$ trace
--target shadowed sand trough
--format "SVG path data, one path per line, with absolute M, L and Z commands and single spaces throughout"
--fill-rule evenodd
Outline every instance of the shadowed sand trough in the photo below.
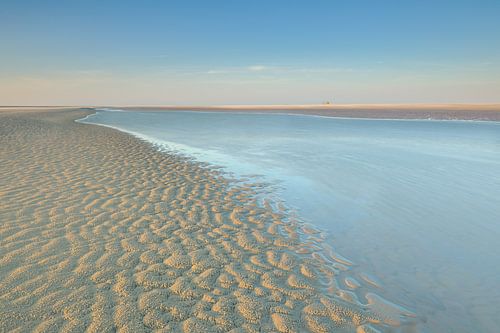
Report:
M 363 282 L 348 276 L 349 261 L 328 252 L 321 245 L 321 235 L 289 218 L 286 211 L 259 202 L 257 195 L 261 186 L 241 183 L 228 179 L 218 171 L 177 156 L 158 152 L 150 145 L 126 134 L 108 128 L 74 123 L 91 112 L 83 110 L 31 111 L 0 112 L 0 331 L 87 331 L 94 332 L 124 331 L 247 332 L 268 331 L 288 332 L 311 331 L 315 332 L 346 331 L 371 332 L 401 325 L 406 314 L 373 294 L 364 292 Z M 341 277 L 347 287 L 340 289 L 338 281 Z M 360 290 L 367 297 L 358 302 Z

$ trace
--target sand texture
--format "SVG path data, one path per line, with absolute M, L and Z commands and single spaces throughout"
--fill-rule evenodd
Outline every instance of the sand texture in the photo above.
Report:
M 237 182 L 226 177 L 218 171 L 178 156 L 158 152 L 154 147 L 131 136 L 111 129 L 73 122 L 91 112 L 82 110 L 58 110 L 52 111 L 33 110 L 22 112 L 0 112 L 0 332 L 73 332 L 139 332 L 148 331 L 171 332 L 333 332 L 378 332 L 402 325 L 406 313 L 368 291 L 365 281 L 348 276 L 350 261 L 321 246 L 321 234 L 289 217 L 285 210 L 259 203 L 262 186 Z

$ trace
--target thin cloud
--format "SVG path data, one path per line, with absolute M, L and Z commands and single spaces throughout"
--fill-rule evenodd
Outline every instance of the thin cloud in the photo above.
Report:
M 256 72 L 264 71 L 268 69 L 269 69 L 269 67 L 261 65 L 254 65 L 249 67 L 248 66 L 248 70 Z
M 270 69 L 270 67 L 261 65 L 251 65 L 253 66 L 243 67 L 233 67 L 217 69 L 211 69 L 203 73 L 211 75 L 218 74 L 241 74 L 253 72 L 262 72 Z
M 191 74 L 197 75 L 201 74 L 210 75 L 264 75 L 271 75 L 276 76 L 305 74 L 310 75 L 333 74 L 345 73 L 362 72 L 372 71 L 371 68 L 360 69 L 345 67 L 303 67 L 281 66 L 251 65 L 251 66 L 216 68 L 200 72 L 191 72 Z
M 206 72 L 205 73 L 210 75 L 219 74 L 225 74 L 232 73 L 235 71 L 225 70 L 209 70 Z

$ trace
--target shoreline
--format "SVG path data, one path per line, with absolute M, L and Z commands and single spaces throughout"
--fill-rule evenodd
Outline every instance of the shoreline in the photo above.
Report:
M 369 286 L 360 282 L 351 290 L 340 279 L 349 277 L 347 265 L 317 251 L 322 239 L 309 229 L 288 221 L 286 212 L 269 206 L 260 207 L 253 197 L 258 187 L 233 184 L 219 172 L 174 155 L 159 152 L 151 145 L 128 134 L 105 127 L 74 122 L 93 112 L 89 110 L 64 110 L 43 111 L 39 110 L 0 112 L 0 132 L 3 137 L 0 180 L 6 185 L 3 191 L 0 216 L 5 223 L 0 227 L 0 329 L 97 330 L 127 329 L 137 331 L 160 329 L 191 332 L 235 329 L 281 331 L 370 330 L 371 325 L 383 329 L 407 324 L 399 310 L 371 292 Z M 301 232 L 309 236 L 305 241 L 298 236 Z M 363 300 L 357 300 L 357 295 L 365 295 Z

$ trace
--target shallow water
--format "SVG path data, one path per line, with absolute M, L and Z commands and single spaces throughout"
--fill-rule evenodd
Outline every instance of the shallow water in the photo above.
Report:
M 339 252 L 357 264 L 356 270 L 374 276 L 380 283 L 377 293 L 416 312 L 419 318 L 419 330 L 423 332 L 495 332 L 500 330 L 499 306 L 500 256 L 500 123 L 490 122 L 343 119 L 297 115 L 200 112 L 122 112 L 100 111 L 88 117 L 83 122 L 111 126 L 137 135 L 203 161 L 222 166 L 238 175 L 257 174 L 280 185 L 280 194 L 288 206 L 295 208 L 302 218 L 329 232 L 328 241 Z

